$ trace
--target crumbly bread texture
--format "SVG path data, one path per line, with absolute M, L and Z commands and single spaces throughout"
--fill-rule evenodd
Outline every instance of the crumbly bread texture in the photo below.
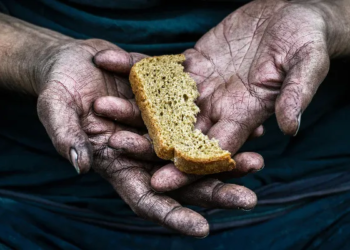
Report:
M 184 72 L 182 64 L 185 60 L 185 56 L 181 54 L 146 58 L 135 64 L 132 68 L 130 75 L 130 82 L 144 121 L 148 129 L 150 137 L 153 141 L 155 151 L 158 157 L 167 160 L 172 160 L 177 168 L 186 173 L 203 175 L 232 170 L 235 166 L 235 162 L 231 158 L 230 153 L 221 149 L 217 140 L 211 140 L 200 131 L 194 129 L 194 125 L 199 109 L 194 102 L 199 95 L 195 82 L 188 74 Z

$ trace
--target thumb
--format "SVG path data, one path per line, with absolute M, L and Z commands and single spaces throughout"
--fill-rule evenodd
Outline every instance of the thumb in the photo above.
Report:
M 283 133 L 295 136 L 298 132 L 301 121 L 301 116 L 311 101 L 319 86 L 327 75 L 329 68 L 329 57 L 326 50 L 319 50 L 309 55 L 308 55 L 296 63 L 292 63 L 292 66 L 286 69 L 287 74 L 282 85 L 280 94 L 277 98 L 275 108 L 276 116 L 279 126 Z
M 233 119 L 225 119 L 221 120 L 214 125 L 208 132 L 208 137 L 218 140 L 219 144 L 222 149 L 227 150 L 233 154 L 235 154 L 239 149 L 246 141 L 251 133 L 254 129 L 254 127 L 258 127 L 254 124 L 254 121 L 250 121 L 246 119 L 238 120 L 240 119 L 231 118 Z
M 94 62 L 97 67 L 116 73 L 128 74 L 134 64 L 142 59 L 147 57 L 146 55 L 138 53 L 129 53 L 125 51 L 121 50 L 102 50 L 95 55 L 93 59 Z
M 49 90 L 45 90 L 39 97 L 37 106 L 38 114 L 40 120 L 44 126 L 57 151 L 64 157 L 69 160 L 75 168 L 78 174 L 87 172 L 90 170 L 92 163 L 92 153 L 93 155 L 92 147 L 87 136 L 81 127 L 79 118 L 78 109 L 74 107 L 62 98 L 55 98 Z

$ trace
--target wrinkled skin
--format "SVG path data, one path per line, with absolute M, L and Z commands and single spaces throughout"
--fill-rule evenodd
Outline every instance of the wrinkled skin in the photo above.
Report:
M 209 137 L 218 139 L 221 146 L 234 154 L 247 139 L 249 135 L 269 117 L 275 113 L 280 128 L 285 135 L 296 135 L 299 129 L 301 116 L 310 102 L 317 89 L 329 71 L 329 59 L 331 55 L 333 46 L 332 41 L 328 40 L 331 20 L 325 21 L 324 11 L 315 4 L 309 3 L 313 1 L 297 1 L 301 3 L 270 0 L 260 0 L 249 3 L 231 14 L 201 38 L 192 49 L 185 51 L 186 59 L 185 68 L 196 81 L 200 94 L 197 103 L 201 111 L 198 117 L 196 127 L 206 133 Z M 166 166 L 156 172 L 152 178 L 152 185 L 155 190 L 169 190 L 184 186 L 201 177 L 183 174 L 172 166 Z M 167 178 L 167 182 L 162 181 Z
M 126 77 L 133 63 L 145 56 L 140 54 L 128 53 L 109 43 L 101 40 L 76 41 L 72 40 L 51 50 L 52 55 L 42 71 L 38 84 L 35 88 L 38 94 L 38 111 L 39 117 L 46 129 L 57 151 L 72 162 L 78 172 L 86 173 L 91 167 L 108 181 L 136 214 L 144 218 L 155 222 L 184 234 L 199 237 L 205 237 L 209 232 L 208 222 L 199 214 L 187 208 L 181 206 L 179 202 L 164 194 L 155 193 L 151 188 L 150 182 L 151 176 L 159 167 L 161 163 L 154 153 L 148 138 L 138 109 L 132 99 L 133 95 Z M 256 195 L 250 190 L 240 186 L 231 184 L 225 184 L 215 179 L 210 179 L 182 189 L 172 194 L 181 197 L 181 202 L 189 204 L 220 208 L 235 208 L 250 209 L 256 205 Z M 103 50 L 113 50 L 118 60 L 113 62 L 116 75 L 101 70 L 94 65 L 93 58 L 100 51 L 101 56 L 94 60 L 104 59 Z M 237 174 L 242 175 L 249 171 L 256 170 L 260 166 L 252 164 L 248 166 L 243 158 L 237 160 L 238 164 Z M 101 116 L 107 116 L 113 119 L 106 119 Z

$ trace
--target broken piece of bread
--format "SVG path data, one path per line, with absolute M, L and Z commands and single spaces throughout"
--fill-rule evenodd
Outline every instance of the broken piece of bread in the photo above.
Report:
M 184 72 L 182 64 L 185 60 L 185 56 L 181 54 L 179 55 L 169 55 L 145 58 L 133 66 L 130 75 L 130 82 L 144 121 L 148 129 L 150 137 L 153 141 L 155 151 L 158 157 L 167 160 L 172 160 L 177 168 L 185 173 L 203 175 L 232 170 L 235 166 L 235 162 L 232 160 L 229 152 L 222 150 L 216 140 L 211 140 L 199 131 L 194 129 L 194 125 L 199 109 L 194 102 L 199 95 L 195 82 L 188 74 Z

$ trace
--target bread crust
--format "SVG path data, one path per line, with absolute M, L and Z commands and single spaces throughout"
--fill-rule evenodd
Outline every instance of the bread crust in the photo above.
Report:
M 131 68 L 129 79 L 131 84 L 132 90 L 135 95 L 136 102 L 141 111 L 142 118 L 148 130 L 150 137 L 153 141 L 154 149 L 158 157 L 167 160 L 173 160 L 175 165 L 179 170 L 189 174 L 204 175 L 217 173 L 231 170 L 235 168 L 235 162 L 231 158 L 231 154 L 228 152 L 222 154 L 216 157 L 204 158 L 195 158 L 191 157 L 184 152 L 177 151 L 173 146 L 170 147 L 166 145 L 161 136 L 161 129 L 156 122 L 153 121 L 154 117 L 150 103 L 147 99 L 146 94 L 142 81 L 137 73 L 138 62 Z M 181 54 L 179 55 L 169 55 L 169 57 L 177 57 L 175 61 L 185 61 L 185 56 Z M 151 58 L 146 58 L 141 61 L 148 60 Z
M 192 159 L 183 154 L 175 149 L 174 164 L 180 171 L 190 174 L 201 175 L 206 175 L 229 171 L 235 168 L 235 162 L 231 158 L 230 154 L 228 153 L 219 157 L 212 157 L 208 159 Z

